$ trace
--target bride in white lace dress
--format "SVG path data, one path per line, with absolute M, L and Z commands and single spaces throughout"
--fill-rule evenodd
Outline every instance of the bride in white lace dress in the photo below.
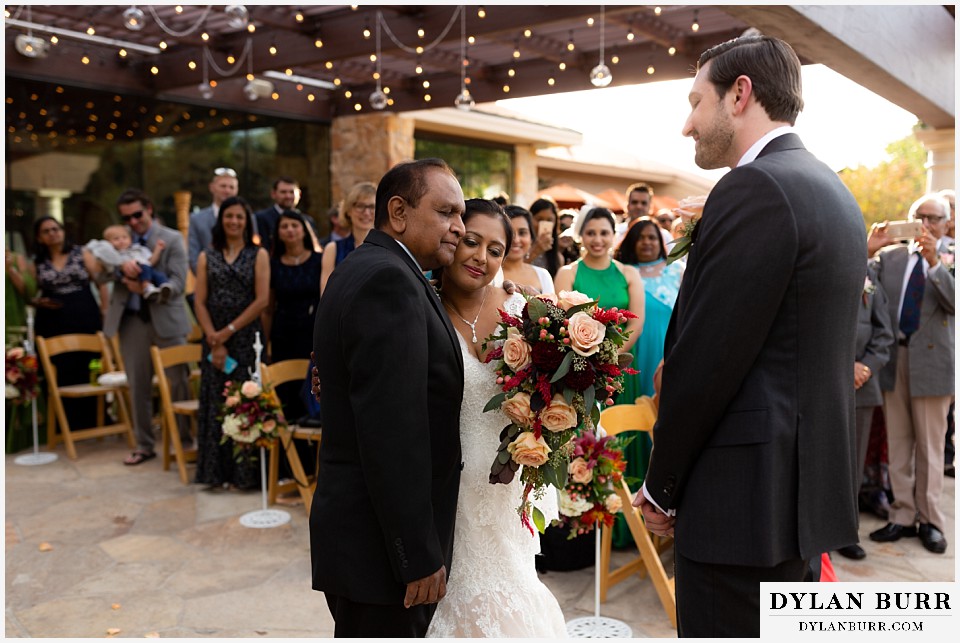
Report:
M 508 298 L 502 288 L 491 285 L 513 238 L 509 221 L 493 201 L 470 199 L 463 217 L 466 229 L 451 266 L 443 270 L 441 298 L 457 331 L 464 362 L 465 384 L 460 426 L 464 466 L 460 484 L 452 563 L 445 597 L 441 599 L 427 633 L 427 637 L 490 638 L 517 637 L 566 638 L 565 620 L 556 598 L 537 576 L 533 559 L 539 551 L 539 538 L 522 526 L 517 510 L 522 493 L 518 475 L 510 485 L 492 485 L 487 481 L 502 429 L 510 422 L 500 412 L 482 412 L 487 401 L 498 392 L 492 365 L 483 363 L 482 342 L 492 333 L 499 318 L 498 307 L 518 313 L 524 299 L 518 295 Z M 541 507 L 548 519 L 556 516 L 555 495 L 547 493 Z

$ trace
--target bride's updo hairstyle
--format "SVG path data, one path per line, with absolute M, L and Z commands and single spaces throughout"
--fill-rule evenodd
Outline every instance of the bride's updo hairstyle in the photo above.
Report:
M 511 246 L 513 238 L 513 229 L 509 219 L 504 210 L 499 204 L 492 200 L 477 198 L 465 200 L 465 208 L 464 213 L 461 218 L 466 228 L 468 221 L 477 216 L 487 216 L 499 220 L 504 229 L 505 237 L 505 247 L 508 251 Z M 432 271 L 432 276 L 442 287 L 442 274 L 443 270 L 442 267 Z

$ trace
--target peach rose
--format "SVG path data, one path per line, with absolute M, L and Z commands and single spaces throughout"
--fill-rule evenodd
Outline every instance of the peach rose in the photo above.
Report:
M 256 382 L 252 380 L 248 380 L 242 384 L 240 392 L 243 396 L 251 399 L 257 396 L 261 393 L 261 389 L 260 385 Z
M 275 420 L 271 419 L 266 419 L 262 424 L 262 430 L 265 432 L 269 432 L 274 430 L 277 424 Z
M 540 415 L 541 421 L 544 427 L 551 431 L 557 432 L 577 426 L 577 412 L 572 406 L 566 403 L 562 394 L 555 394 L 547 407 L 542 410 Z
M 7 357 L 14 359 L 19 359 L 23 357 L 25 353 L 24 349 L 21 347 L 13 347 L 7 351 Z
M 578 457 L 569 463 L 568 468 L 568 472 L 573 482 L 580 484 L 585 484 L 590 482 L 593 478 L 593 473 L 585 460 L 580 457 Z
M 688 196 L 680 201 L 677 207 L 672 210 L 682 218 L 685 223 L 689 223 L 697 220 L 701 217 L 703 209 L 707 196 Z
M 619 513 L 622 509 L 622 501 L 620 497 L 616 492 L 607 496 L 604 502 L 606 508 L 608 512 L 613 513 Z
M 518 392 L 512 397 L 503 402 L 501 409 L 511 421 L 522 427 L 530 426 L 534 418 L 534 415 L 530 408 L 530 395 L 524 392 Z
M 536 439 L 532 432 L 527 431 L 521 433 L 507 448 L 513 459 L 517 464 L 525 466 L 539 466 L 545 463 L 551 450 L 542 437 Z
M 520 332 L 515 328 L 512 327 L 508 329 L 508 337 L 505 341 L 503 347 L 503 357 L 506 365 L 516 372 L 520 371 L 527 367 L 531 364 L 531 347 L 525 340 Z
M 240 401 L 239 396 L 235 395 L 231 395 L 226 398 L 225 403 L 228 408 L 231 408 L 237 405 Z
M 588 314 L 584 312 L 578 312 L 570 318 L 567 330 L 571 341 L 571 348 L 577 353 L 583 356 L 590 356 L 597 352 L 605 337 L 606 329 L 603 324 L 595 320 Z
M 564 310 L 568 310 L 573 307 L 593 301 L 591 297 L 577 291 L 560 291 L 558 306 Z

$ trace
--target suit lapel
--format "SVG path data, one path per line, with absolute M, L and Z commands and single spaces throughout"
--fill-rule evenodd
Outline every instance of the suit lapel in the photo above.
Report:
M 454 328 L 440 301 L 439 295 L 404 248 L 402 248 L 396 240 L 379 230 L 374 229 L 370 231 L 364 241 L 384 248 L 399 257 L 417 277 L 424 289 L 425 295 L 430 302 L 445 328 L 458 362 L 460 373 L 464 370 L 463 358 Z

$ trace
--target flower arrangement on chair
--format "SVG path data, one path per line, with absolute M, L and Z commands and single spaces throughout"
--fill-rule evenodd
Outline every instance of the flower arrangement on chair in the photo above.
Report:
M 588 431 L 574 439 L 573 458 L 569 464 L 567 486 L 559 492 L 559 518 L 551 524 L 569 529 L 568 540 L 587 533 L 602 523 L 608 528 L 613 526 L 615 515 L 622 510 L 622 502 L 614 487 L 624 481 L 630 484 L 636 481 L 623 475 L 627 463 L 623 455 L 624 449 L 634 438 L 605 436 L 598 439 L 593 432 Z
M 24 348 L 14 347 L 6 350 L 6 365 L 5 398 L 15 405 L 27 405 L 39 396 L 40 391 L 38 365 L 37 357 L 26 352 Z
M 502 311 L 497 330 L 485 340 L 485 344 L 503 339 L 503 344 L 489 352 L 487 362 L 496 361 L 497 384 L 503 389 L 486 404 L 484 411 L 501 409 L 511 422 L 501 432 L 499 445 L 489 478 L 490 484 L 509 483 L 522 465 L 521 480 L 525 485 L 519 512 L 523 524 L 533 533 L 530 519 L 541 533 L 546 528 L 544 515 L 528 500 L 532 491 L 535 498 L 541 498 L 548 484 L 562 490 L 565 486 L 572 438 L 599 421 L 599 404 L 613 404 L 612 395 L 622 390 L 624 374 L 636 374 L 636 370 L 627 368 L 632 355 L 618 353 L 627 337 L 621 326 L 634 315 L 628 311 L 601 308 L 588 296 L 575 291 L 561 291 L 558 295 L 546 294 L 528 298 L 519 317 Z
M 269 388 L 265 389 L 253 379 L 241 382 L 226 381 L 224 392 L 225 399 L 218 417 L 223 430 L 221 445 L 232 440 L 234 455 L 237 461 L 242 461 L 254 447 L 271 447 L 278 436 L 279 427 L 287 425 L 280 406 Z

